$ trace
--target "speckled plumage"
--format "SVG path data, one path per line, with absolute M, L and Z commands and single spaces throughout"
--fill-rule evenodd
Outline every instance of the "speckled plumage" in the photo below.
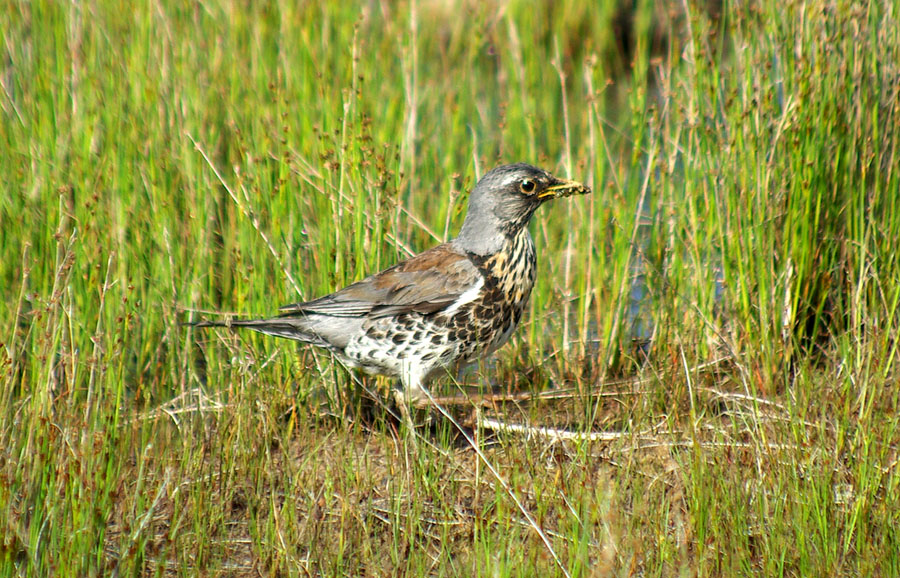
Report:
M 499 166 L 486 174 L 471 192 L 467 215 L 458 237 L 327 296 L 281 308 L 281 316 L 266 319 L 198 322 L 197 327 L 219 326 L 248 328 L 262 333 L 292 339 L 327 349 L 346 366 L 368 373 L 400 378 L 406 398 L 421 398 L 423 386 L 445 368 L 452 368 L 487 356 L 507 342 L 522 316 L 536 278 L 536 253 L 527 225 L 536 208 L 553 198 L 591 192 L 582 184 L 555 178 L 547 172 L 526 164 Z

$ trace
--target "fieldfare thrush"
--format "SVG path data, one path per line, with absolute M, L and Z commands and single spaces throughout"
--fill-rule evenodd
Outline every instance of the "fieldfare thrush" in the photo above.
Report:
M 527 226 L 536 209 L 550 199 L 591 192 L 582 183 L 560 179 L 534 166 L 521 163 L 496 167 L 481 178 L 471 192 L 466 216 L 458 237 L 330 294 L 314 300 L 283 306 L 278 317 L 246 320 L 200 321 L 194 327 L 246 328 L 269 335 L 296 340 L 329 350 L 346 367 L 400 379 L 402 390 L 398 392 L 407 401 L 422 400 L 424 386 L 440 372 L 473 362 L 492 353 L 507 342 L 521 318 L 536 279 L 536 250 Z

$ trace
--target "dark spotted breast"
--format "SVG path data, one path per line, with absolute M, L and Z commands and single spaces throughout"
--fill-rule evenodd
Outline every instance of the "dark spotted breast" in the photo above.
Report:
M 499 348 L 506 342 L 521 319 L 536 278 L 536 256 L 533 242 L 527 230 L 523 230 L 510 240 L 502 250 L 489 256 L 468 255 L 484 277 L 481 295 L 470 303 L 456 311 L 448 321 L 449 339 L 464 344 L 461 357 L 471 360 Z

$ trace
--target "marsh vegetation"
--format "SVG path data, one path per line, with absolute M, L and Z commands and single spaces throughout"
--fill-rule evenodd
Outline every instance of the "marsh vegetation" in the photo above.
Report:
M 400 575 L 571 576 L 900 575 L 900 427 L 897 359 L 900 289 L 900 3 L 888 2 L 611 3 L 541 2 L 150 2 L 8 2 L 0 27 L 0 575 Z M 443 406 L 478 446 L 480 457 L 452 422 L 434 411 L 411 433 L 381 406 L 390 383 L 355 378 L 322 353 L 259 335 L 189 331 L 179 321 L 221 314 L 270 315 L 281 305 L 327 293 L 452 236 L 462 220 L 468 187 L 497 163 L 528 161 L 593 186 L 594 194 L 545 207 L 532 222 L 540 273 L 523 326 L 488 365 L 433 386 L 435 396 L 471 398 Z

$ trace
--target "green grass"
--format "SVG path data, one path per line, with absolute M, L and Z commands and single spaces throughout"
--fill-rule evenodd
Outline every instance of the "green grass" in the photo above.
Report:
M 414 2 L 322 7 L 315 3 L 112 3 L 6 2 L 0 26 L 0 575 L 455 575 L 459 576 L 900 575 L 900 431 L 897 350 L 900 339 L 900 3 L 764 2 L 711 8 L 685 3 L 590 7 L 574 2 Z M 467 190 L 494 165 L 522 160 L 589 183 L 595 194 L 544 206 L 532 225 L 541 268 L 526 321 L 492 363 L 466 378 L 502 391 L 534 393 L 532 399 L 448 408 L 475 438 L 480 457 L 447 418 L 423 413 L 414 437 L 360 387 L 386 397 L 388 382 L 355 380 L 324 354 L 258 335 L 192 331 L 178 322 L 223 313 L 270 315 L 280 305 L 329 292 L 453 235 L 462 221 Z M 573 432 L 569 440 L 485 428 L 486 420 Z M 434 385 L 434 394 L 456 395 L 457 387 L 446 380 Z M 638 321 L 649 344 L 633 344 Z

